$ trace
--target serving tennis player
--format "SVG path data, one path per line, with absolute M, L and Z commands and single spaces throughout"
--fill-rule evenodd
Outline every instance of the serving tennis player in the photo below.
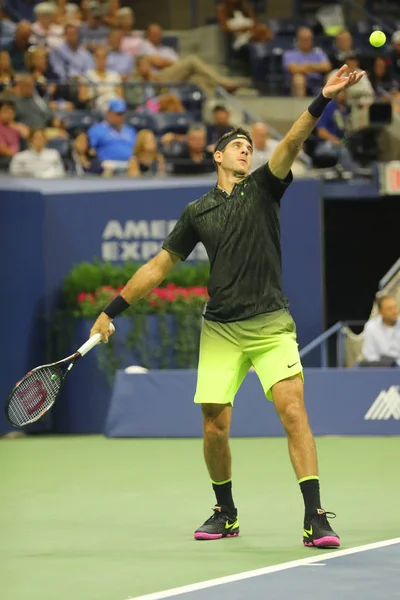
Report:
M 194 402 L 202 405 L 204 436 L 204 455 L 216 499 L 212 515 L 193 534 L 197 540 L 212 540 L 239 535 L 239 520 L 232 494 L 231 455 L 229 445 L 229 435 L 234 398 L 250 367 L 254 367 L 268 399 L 272 401 L 287 435 L 290 458 L 303 495 L 305 508 L 303 542 L 305 546 L 340 547 L 340 538 L 332 529 L 328 519 L 337 515 L 325 511 L 321 505 L 316 448 L 305 408 L 303 394 L 303 374 L 298 349 L 295 324 L 288 310 L 288 302 L 282 290 L 280 231 L 280 201 L 292 180 L 291 167 L 303 143 L 310 135 L 328 103 L 338 92 L 357 83 L 365 73 L 349 72 L 345 64 L 327 83 L 279 144 L 267 164 L 248 175 L 251 164 L 253 148 L 251 137 L 245 129 L 236 128 L 222 136 L 215 145 L 214 158 L 218 172 L 217 185 L 199 199 L 187 205 L 175 227 L 163 243 L 162 250 L 135 273 L 118 296 L 104 309 L 93 326 L 90 334 L 101 333 L 103 341 L 108 341 L 110 322 L 134 302 L 158 286 L 175 265 L 189 256 L 198 242 L 204 243 L 210 262 L 209 299 L 204 317 L 201 334 L 197 384 Z

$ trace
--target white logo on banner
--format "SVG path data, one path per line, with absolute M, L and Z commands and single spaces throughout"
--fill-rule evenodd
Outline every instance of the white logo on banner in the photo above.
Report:
M 120 222 L 116 220 L 110 220 L 107 223 L 102 234 L 102 244 L 101 253 L 103 261 L 123 261 L 146 262 L 160 251 L 162 243 L 175 226 L 177 220 L 152 220 L 148 221 L 144 220 L 135 221 L 131 220 Z M 187 260 L 207 260 L 206 250 L 202 244 L 198 244 Z
M 364 417 L 365 420 L 387 420 L 392 417 L 397 420 L 400 420 L 400 387 L 392 386 L 387 391 L 385 390 L 381 391 Z

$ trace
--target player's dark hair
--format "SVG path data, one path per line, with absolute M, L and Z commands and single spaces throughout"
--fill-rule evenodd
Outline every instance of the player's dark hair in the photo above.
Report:
M 249 132 L 246 129 L 239 127 L 235 128 L 233 128 L 229 131 L 221 136 L 216 142 L 214 146 L 215 149 L 219 147 L 221 143 L 222 142 L 223 142 L 228 138 L 232 136 L 237 135 L 244 136 L 251 140 L 251 136 Z M 214 165 L 218 173 L 218 164 L 215 160 L 213 157 L 213 159 Z M 223 152 L 224 150 L 225 149 L 220 150 Z

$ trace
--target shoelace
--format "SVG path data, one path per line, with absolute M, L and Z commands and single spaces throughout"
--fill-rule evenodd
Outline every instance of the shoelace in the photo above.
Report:
M 327 512 L 327 511 L 322 514 L 315 515 L 322 521 L 322 523 L 325 525 L 329 526 L 328 518 L 331 519 L 332 519 L 336 518 L 336 514 L 332 512 Z
M 215 506 L 211 509 L 214 511 L 212 515 L 207 521 L 208 522 L 221 520 L 225 522 L 226 518 L 226 515 L 222 513 L 220 508 L 219 506 Z

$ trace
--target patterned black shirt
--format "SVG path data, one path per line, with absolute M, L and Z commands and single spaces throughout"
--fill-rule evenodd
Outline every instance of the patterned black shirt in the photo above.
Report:
M 210 277 L 208 288 L 210 299 L 207 305 L 205 318 L 212 321 L 225 322 L 239 321 L 253 316 L 287 307 L 289 303 L 282 292 L 282 275 L 280 233 L 280 200 L 293 178 L 290 171 L 285 180 L 280 180 L 272 174 L 267 163 L 235 186 L 230 195 L 216 186 L 201 198 L 187 205 L 175 227 L 164 242 L 163 248 L 185 260 L 199 241 L 203 243 L 210 261 Z

